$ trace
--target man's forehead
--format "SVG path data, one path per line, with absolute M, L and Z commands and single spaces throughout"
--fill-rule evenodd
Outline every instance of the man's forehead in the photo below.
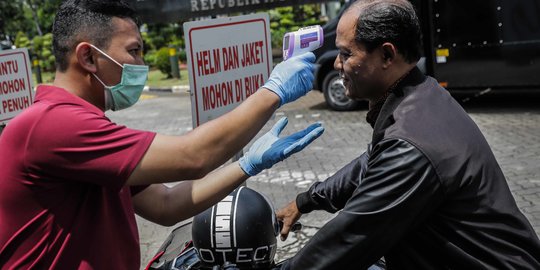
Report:
M 142 44 L 142 39 L 138 27 L 133 20 L 127 18 L 123 18 L 113 17 L 112 20 L 113 29 L 110 30 L 114 32 L 113 33 L 112 40 L 119 42 L 123 42 L 127 43 L 138 42 Z
M 351 10 L 351 9 L 344 13 L 340 20 L 340 23 L 346 24 L 348 26 L 351 24 L 355 24 L 358 18 L 359 12 L 356 10 Z
M 120 32 L 127 31 L 134 31 L 138 32 L 138 27 L 136 23 L 131 19 L 129 18 L 125 18 L 113 17 L 111 20 L 113 29 L 112 30 L 116 32 L 116 31 Z
M 343 36 L 343 35 L 354 34 L 357 19 L 357 15 L 355 15 L 354 11 L 353 13 L 349 12 L 346 12 L 341 18 L 338 24 L 337 30 L 337 34 Z

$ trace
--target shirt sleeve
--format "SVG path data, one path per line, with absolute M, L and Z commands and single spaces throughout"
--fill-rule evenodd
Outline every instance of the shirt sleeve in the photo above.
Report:
M 325 210 L 331 213 L 334 213 L 342 209 L 358 186 L 367 169 L 368 157 L 369 157 L 366 151 L 362 155 L 355 159 L 323 182 L 317 182 L 312 185 L 308 191 L 298 194 L 296 202 L 300 212 L 305 214 L 315 210 Z
M 375 147 L 368 164 L 366 175 L 341 212 L 316 233 L 303 249 L 286 264 L 282 269 L 361 269 L 368 268 L 380 258 L 417 224 L 423 222 L 426 218 L 441 202 L 444 195 L 441 188 L 440 182 L 435 170 L 427 158 L 415 147 L 406 141 L 397 139 L 389 139 L 381 142 Z
M 53 183 L 57 181 L 66 182 L 85 182 L 103 186 L 114 189 L 120 189 L 125 183 L 144 155 L 154 138 L 156 133 L 134 130 L 113 123 L 106 117 L 73 105 L 68 109 L 53 109 L 46 113 L 42 117 L 32 129 L 25 150 L 25 165 L 29 177 L 41 181 L 46 180 Z

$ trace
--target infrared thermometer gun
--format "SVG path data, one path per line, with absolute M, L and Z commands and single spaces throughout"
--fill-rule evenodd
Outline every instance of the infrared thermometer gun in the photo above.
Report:
M 284 35 L 283 42 L 283 60 L 286 60 L 294 56 L 299 55 L 303 53 L 309 52 L 321 47 L 324 43 L 324 39 L 323 30 L 321 26 L 317 25 L 305 27 L 293 32 L 289 32 Z

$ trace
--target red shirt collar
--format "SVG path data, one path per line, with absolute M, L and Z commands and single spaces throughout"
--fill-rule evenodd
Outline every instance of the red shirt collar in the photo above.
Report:
M 73 94 L 62 88 L 50 85 L 39 85 L 36 90 L 35 103 L 43 101 L 50 102 L 57 104 L 68 104 L 81 106 L 88 110 L 93 112 L 103 117 L 105 114 L 102 110 L 85 100 L 80 97 Z

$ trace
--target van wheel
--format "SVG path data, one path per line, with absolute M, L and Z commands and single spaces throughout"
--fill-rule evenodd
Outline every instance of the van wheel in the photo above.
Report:
M 325 77 L 323 81 L 323 91 L 326 102 L 331 109 L 338 111 L 347 111 L 355 109 L 359 107 L 359 102 L 351 99 L 346 96 L 346 90 L 342 80 L 339 75 L 339 72 L 334 70 L 328 73 Z

